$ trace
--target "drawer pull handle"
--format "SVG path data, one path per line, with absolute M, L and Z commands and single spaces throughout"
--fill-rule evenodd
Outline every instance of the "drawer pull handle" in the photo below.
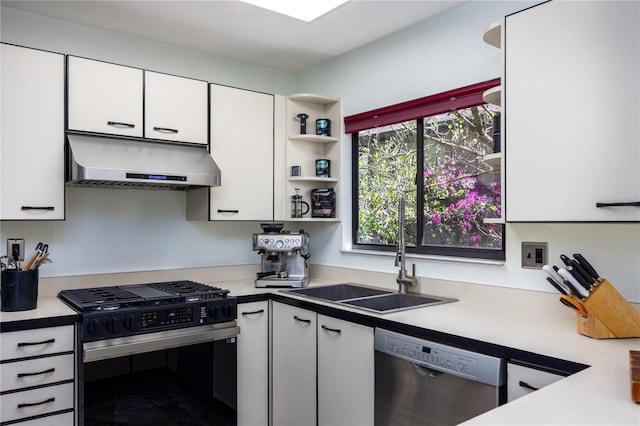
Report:
M 327 325 L 321 325 L 322 329 L 327 331 L 339 334 L 341 333 L 341 330 L 339 329 L 332 328 L 325 326 Z
M 42 375 L 55 372 L 55 368 L 50 368 L 48 369 L 40 372 L 28 373 L 18 373 L 17 376 L 19 378 L 25 377 L 32 376 Z
M 120 128 L 133 128 L 136 126 L 133 124 L 128 123 L 113 121 L 109 121 L 108 120 L 107 125 Z
M 535 391 L 539 390 L 539 388 L 531 385 L 526 382 L 522 381 L 519 381 L 519 386 Z
M 248 312 L 244 312 L 240 315 L 246 316 L 247 315 L 261 314 L 264 313 L 264 309 L 260 309 L 260 310 Z
M 238 214 L 239 212 L 239 210 L 220 209 L 219 209 L 216 211 L 219 213 L 231 213 Z
M 157 131 L 163 133 L 173 134 L 177 134 L 178 133 L 178 129 L 167 128 L 159 127 L 153 127 L 154 131 Z
M 296 315 L 294 318 L 296 321 L 308 324 L 311 324 L 311 320 L 307 319 L 305 319 L 301 318 Z
M 596 203 L 596 207 L 600 208 L 601 207 L 640 207 L 640 201 L 636 201 L 638 202 L 624 202 L 604 203 L 598 202 Z
M 49 398 L 40 402 L 34 403 L 22 403 L 17 405 L 17 408 L 23 408 L 30 407 L 47 404 L 47 403 L 51 403 L 55 401 L 55 397 L 50 397 L 52 398 Z
M 21 206 L 21 210 L 24 211 L 35 210 L 39 210 L 54 211 L 56 207 L 52 206 Z
M 51 344 L 55 342 L 55 338 L 52 338 L 47 340 L 39 342 L 20 342 L 16 345 L 19 347 L 30 346 L 40 345 Z

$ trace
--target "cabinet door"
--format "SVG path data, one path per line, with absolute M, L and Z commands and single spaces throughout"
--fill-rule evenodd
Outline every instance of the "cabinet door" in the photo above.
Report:
M 638 122 L 640 109 L 640 2 L 564 2 L 544 3 L 506 18 L 505 52 L 506 212 L 506 221 L 640 221 L 640 207 L 596 207 L 596 203 L 617 203 L 640 202 L 640 129 Z
M 318 365 L 317 369 L 318 385 L 318 425 L 336 426 L 363 425 L 374 425 L 374 334 L 372 328 L 318 314 Z
M 155 139 L 178 141 L 204 144 L 208 143 L 207 133 L 208 125 L 207 119 L 208 109 L 208 103 L 207 82 L 153 72 L 145 71 L 145 137 Z
M 268 425 L 269 352 L 268 345 L 269 326 L 268 317 L 268 301 L 238 304 L 238 322 L 241 332 L 237 339 L 237 424 L 241 426 L 245 425 L 249 426 Z
M 509 402 L 528 394 L 536 390 L 560 380 L 564 378 L 564 376 L 559 375 L 515 364 L 507 363 L 507 397 Z
M 0 220 L 47 219 L 64 219 L 64 55 L 0 44 L 1 70 L 0 89 L 1 93 L 0 160 Z
M 272 424 L 280 426 L 304 426 L 316 424 L 316 313 L 276 302 L 272 303 L 272 322 L 273 355 L 272 366 Z
M 68 129 L 120 135 L 142 137 L 143 133 L 143 71 L 139 69 L 75 57 L 68 57 Z
M 274 99 L 272 95 L 211 84 L 211 154 L 221 170 L 221 186 L 210 189 L 211 204 L 210 220 L 272 220 L 274 196 L 273 188 L 274 176 Z

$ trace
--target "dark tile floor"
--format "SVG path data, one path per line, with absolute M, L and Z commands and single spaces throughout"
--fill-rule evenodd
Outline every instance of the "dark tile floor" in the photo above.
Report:
M 85 385 L 85 426 L 147 425 L 162 426 L 166 425 L 215 426 L 231 426 L 236 424 L 235 411 L 227 406 L 181 384 L 172 373 L 165 370 L 155 370 L 136 374 L 90 382 Z

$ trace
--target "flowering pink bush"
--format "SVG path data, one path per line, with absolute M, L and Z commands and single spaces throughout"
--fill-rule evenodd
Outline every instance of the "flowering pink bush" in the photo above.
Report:
M 498 182 L 485 183 L 461 167 L 456 167 L 450 157 L 446 158 L 443 165 L 424 170 L 425 188 L 425 231 L 424 238 L 426 244 L 441 244 L 474 247 L 501 247 L 501 238 L 500 226 L 483 224 L 484 218 L 499 217 L 500 211 L 501 196 Z

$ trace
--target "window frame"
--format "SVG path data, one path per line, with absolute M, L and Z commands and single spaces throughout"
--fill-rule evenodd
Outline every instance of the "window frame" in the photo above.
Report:
M 359 131 L 366 130 L 407 121 L 416 121 L 417 137 L 417 155 L 416 188 L 417 194 L 424 194 L 424 179 L 417 178 L 424 175 L 424 118 L 453 110 L 468 108 L 485 104 L 482 95 L 487 89 L 500 85 L 500 79 L 494 79 L 480 83 L 406 102 L 350 116 L 345 118 L 345 132 L 352 134 L 352 201 L 351 205 L 352 221 L 352 231 L 351 240 L 353 249 L 364 250 L 387 251 L 392 252 L 398 249 L 394 246 L 379 244 L 362 244 L 357 242 L 359 225 L 358 209 L 359 205 L 359 183 L 358 155 Z M 406 252 L 410 253 L 465 258 L 495 260 L 506 260 L 505 224 L 496 224 L 502 226 L 502 249 L 497 249 L 451 246 L 425 245 L 418 245 L 414 247 L 407 247 Z M 424 229 L 424 196 L 417 196 L 417 230 L 416 241 L 421 243 Z M 505 203 L 503 194 L 501 203 Z M 504 188 L 500 189 L 504 195 Z

